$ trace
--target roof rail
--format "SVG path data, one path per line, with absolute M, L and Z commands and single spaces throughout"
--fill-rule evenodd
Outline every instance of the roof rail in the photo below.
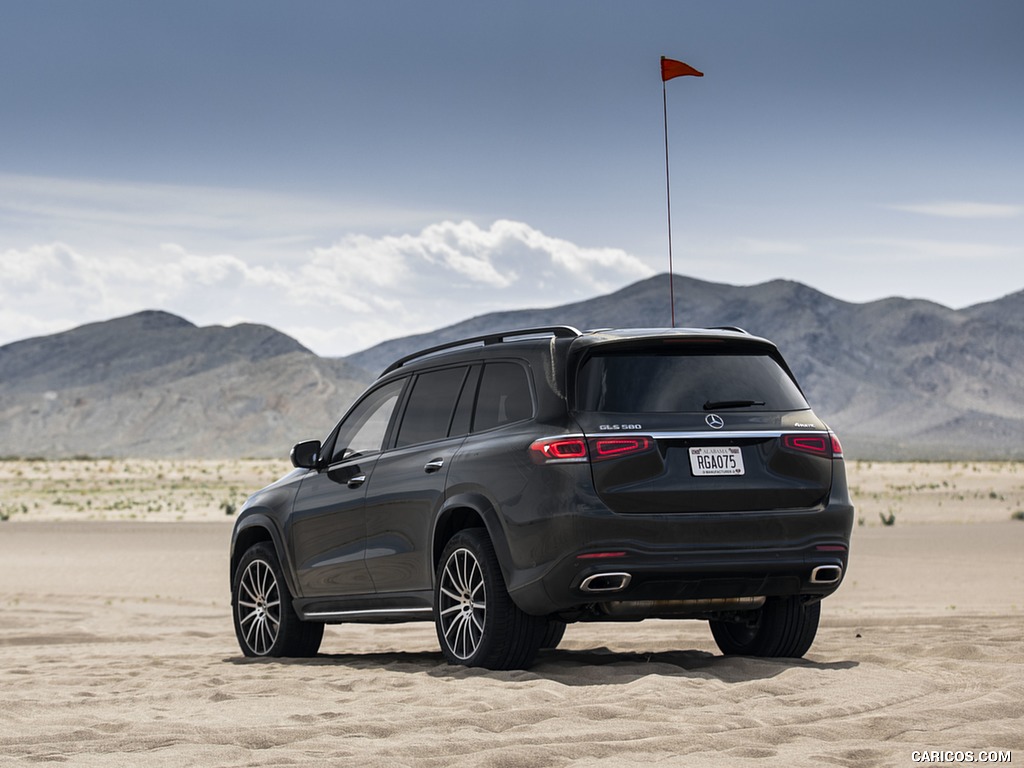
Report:
M 542 336 L 552 336 L 556 338 L 576 338 L 583 334 L 577 329 L 570 326 L 543 326 L 481 335 L 449 342 L 422 350 L 403 357 L 394 362 L 383 371 L 381 377 L 417 359 L 430 356 L 447 350 L 481 344 L 485 346 L 501 343 L 507 340 L 519 337 Z

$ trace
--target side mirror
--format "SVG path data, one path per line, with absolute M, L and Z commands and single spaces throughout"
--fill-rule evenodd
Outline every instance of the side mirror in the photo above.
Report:
M 313 469 L 317 467 L 320 451 L 322 446 L 320 440 L 311 440 L 298 443 L 291 449 L 290 456 L 293 466 L 297 468 L 304 468 Z

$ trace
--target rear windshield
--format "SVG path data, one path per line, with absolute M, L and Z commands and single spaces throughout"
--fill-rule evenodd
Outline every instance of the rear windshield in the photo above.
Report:
M 631 413 L 663 413 L 737 409 L 745 412 L 802 410 L 809 407 L 795 382 L 771 355 L 761 350 L 750 351 L 690 349 L 667 352 L 616 352 L 592 354 L 583 364 L 579 372 L 577 406 L 580 411 Z

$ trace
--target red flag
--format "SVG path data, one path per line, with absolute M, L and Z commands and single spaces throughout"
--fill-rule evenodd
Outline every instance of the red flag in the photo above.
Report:
M 661 76 L 663 81 L 667 81 L 676 77 L 683 76 L 689 76 L 704 77 L 703 73 L 688 65 L 683 62 L 661 56 Z

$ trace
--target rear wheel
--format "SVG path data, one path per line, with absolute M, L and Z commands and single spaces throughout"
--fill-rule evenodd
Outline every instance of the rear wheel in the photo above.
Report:
M 567 626 L 566 622 L 558 619 L 549 619 L 542 639 L 540 648 L 543 650 L 551 650 L 556 649 L 563 637 Z
M 760 609 L 750 612 L 749 621 L 709 621 L 710 627 L 716 643 L 723 654 L 768 657 L 783 657 L 800 658 L 807 652 L 814 640 L 820 617 L 820 600 L 806 605 L 797 595 L 783 598 L 769 598 Z
M 236 635 L 241 649 L 246 656 L 307 657 L 317 655 L 324 629 L 323 623 L 302 622 L 292 607 L 292 597 L 289 592 L 275 551 L 269 543 L 262 542 L 254 545 L 244 554 L 234 575 L 232 586 L 232 610 Z
M 524 668 L 532 662 L 541 646 L 548 625 L 546 619 L 529 615 L 519 609 L 508 594 L 491 541 L 482 529 L 467 529 L 458 533 L 450 540 L 441 557 L 435 582 L 435 625 L 442 652 L 450 663 L 498 670 Z

